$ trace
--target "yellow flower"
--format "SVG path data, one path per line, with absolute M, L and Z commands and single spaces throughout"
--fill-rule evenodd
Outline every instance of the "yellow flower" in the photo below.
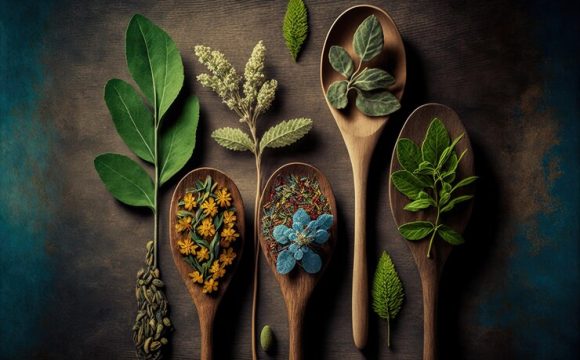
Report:
M 220 254 L 219 261 L 223 263 L 224 267 L 226 265 L 231 265 L 236 257 L 236 255 L 232 248 L 228 248 L 227 250 Z
M 226 208 L 230 206 L 231 204 L 231 199 L 232 201 L 231 195 L 228 191 L 227 188 L 220 188 L 215 193 L 217 197 L 217 202 L 221 207 Z
M 237 219 L 237 218 L 234 212 L 232 211 L 225 211 L 223 214 L 223 218 L 224 224 L 233 226 Z
M 186 193 L 186 194 L 183 199 L 184 203 L 184 208 L 189 211 L 190 211 L 197 206 L 197 204 L 195 198 L 192 193 Z
M 216 231 L 213 223 L 211 219 L 209 218 L 205 218 L 200 226 L 197 227 L 197 232 L 202 236 L 209 237 L 214 236 Z
M 203 278 L 201 274 L 197 271 L 194 271 L 188 274 L 191 279 L 193 283 L 197 283 L 202 284 L 203 282 Z
M 215 279 L 211 278 L 207 280 L 204 283 L 202 292 L 205 293 L 213 293 L 211 292 L 217 291 L 219 283 Z
M 196 256 L 198 261 L 201 262 L 205 260 L 209 259 L 209 252 L 207 248 L 202 246 L 201 246 L 199 250 L 197 251 Z
M 230 242 L 235 241 L 238 236 L 239 238 L 239 234 L 235 231 L 235 229 L 229 227 L 223 229 L 220 235 L 225 241 Z
M 218 210 L 217 206 L 213 198 L 210 197 L 209 199 L 202 203 L 201 207 L 204 211 L 205 216 L 214 216 L 217 214 Z
M 188 216 L 178 220 L 178 222 L 175 226 L 176 231 L 180 233 L 186 230 L 190 230 L 192 226 L 191 222 L 192 220 L 193 219 L 189 216 Z
M 195 255 L 198 246 L 193 243 L 191 239 L 187 239 L 183 240 L 179 240 L 177 244 L 180 252 L 183 255 L 187 255 L 192 254 L 190 255 Z
M 212 273 L 212 278 L 217 279 L 218 279 L 224 276 L 226 272 L 224 268 L 220 265 L 219 261 L 215 260 L 217 261 L 214 261 L 210 269 L 210 273 Z

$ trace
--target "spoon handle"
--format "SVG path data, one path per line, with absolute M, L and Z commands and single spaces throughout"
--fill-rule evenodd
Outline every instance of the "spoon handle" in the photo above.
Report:
M 200 309 L 199 313 L 199 317 L 201 337 L 201 360 L 211 360 L 213 356 L 213 329 L 215 314 L 215 307 L 207 307 Z
M 295 299 L 290 299 L 287 304 L 288 319 L 289 327 L 289 360 L 303 360 L 302 347 L 302 331 L 305 307 L 307 302 L 303 299 L 299 300 Z
M 424 339 L 423 360 L 437 360 L 437 308 L 438 286 L 438 279 L 437 270 L 423 273 L 421 277 L 423 295 L 424 317 Z M 430 267 L 434 269 L 436 267 Z

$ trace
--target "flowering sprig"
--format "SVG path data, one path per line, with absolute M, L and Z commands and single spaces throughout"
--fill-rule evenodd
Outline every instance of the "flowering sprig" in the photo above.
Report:
M 277 242 L 285 247 L 279 253 L 277 257 L 276 264 L 277 271 L 281 274 L 287 274 L 292 271 L 298 262 L 305 271 L 311 274 L 319 272 L 322 266 L 322 261 L 320 257 L 314 250 L 313 245 L 324 245 L 328 240 L 330 235 L 328 231 L 333 223 L 333 216 L 329 214 L 322 214 L 313 221 L 304 209 L 300 208 L 293 214 L 292 227 L 290 228 L 285 225 L 277 225 L 274 229 L 272 235 Z

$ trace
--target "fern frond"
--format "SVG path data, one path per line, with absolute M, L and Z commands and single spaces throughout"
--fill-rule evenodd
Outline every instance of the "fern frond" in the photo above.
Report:
M 287 46 L 294 60 L 297 61 L 298 55 L 305 40 L 306 40 L 308 33 L 308 27 L 307 8 L 302 0 L 290 0 L 285 15 L 283 25 L 283 35 Z

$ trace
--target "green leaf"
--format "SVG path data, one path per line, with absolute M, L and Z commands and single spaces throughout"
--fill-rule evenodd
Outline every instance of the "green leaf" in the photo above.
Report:
M 359 110 L 366 115 L 371 116 L 386 116 L 400 109 L 400 104 L 397 98 L 393 94 L 388 91 L 384 91 L 369 93 L 357 89 L 356 105 Z
M 451 199 L 441 210 L 441 214 L 449 211 L 453 209 L 456 205 L 471 199 L 472 197 L 473 199 L 473 195 L 463 195 L 456 198 Z
M 426 133 L 426 135 L 421 147 L 423 160 L 427 161 L 434 166 L 437 164 L 440 157 L 443 152 L 448 145 L 450 140 L 446 129 L 440 119 L 434 117 Z
M 297 58 L 302 46 L 308 35 L 308 27 L 307 8 L 302 0 L 289 0 L 283 23 L 283 35 L 287 46 L 294 60 L 297 61 Z
M 359 26 L 354 34 L 353 45 L 355 51 L 362 61 L 369 61 L 381 52 L 383 48 L 383 43 L 384 41 L 382 28 L 375 15 L 369 15 Z
M 442 168 L 445 163 L 446 165 L 446 163 L 450 156 L 454 151 L 456 144 L 461 140 L 464 135 L 465 134 L 462 134 L 456 138 L 443 152 L 440 156 L 438 163 L 438 168 Z
M 282 122 L 270 128 L 264 133 L 260 142 L 260 152 L 264 150 L 266 147 L 277 148 L 287 146 L 297 141 L 309 132 L 312 126 L 312 120 L 308 118 L 297 118 Z
M 348 92 L 348 81 L 344 80 L 340 81 L 337 81 L 331 84 L 328 89 L 326 97 L 328 101 L 334 108 L 338 109 L 342 109 L 346 107 L 348 103 L 347 90 Z
M 398 161 L 403 168 L 411 172 L 415 171 L 419 166 L 422 160 L 421 152 L 419 148 L 412 140 L 406 138 L 402 138 L 397 141 L 396 152 Z
M 164 184 L 184 166 L 191 157 L 196 144 L 196 134 L 199 117 L 199 101 L 196 96 L 192 96 L 186 103 L 179 119 L 161 134 L 159 147 L 160 161 L 160 185 Z
M 125 156 L 117 154 L 107 153 L 96 157 L 94 161 L 94 165 L 101 179 L 111 194 L 118 200 L 128 205 L 137 206 L 145 206 L 150 208 L 155 212 L 154 199 L 154 186 L 153 182 L 149 176 L 136 162 Z
M 453 245 L 459 245 L 464 243 L 464 239 L 463 238 L 460 234 L 449 227 L 445 225 L 440 225 L 437 230 L 437 234 L 444 240 L 450 244 Z
M 434 226 L 431 222 L 425 221 L 417 221 L 413 222 L 410 222 L 402 225 L 398 228 L 400 233 L 405 239 L 410 240 L 419 240 L 424 238 L 428 235 L 434 230 Z
M 357 88 L 364 91 L 369 91 L 379 89 L 386 89 L 395 82 L 394 78 L 387 72 L 383 70 L 375 68 L 365 68 L 360 74 L 356 76 L 354 80 L 353 85 Z
M 456 184 L 451 191 L 451 192 L 457 189 L 468 185 L 472 183 L 478 179 L 478 177 L 476 176 L 471 176 L 464 179 L 463 179 Z
M 354 70 L 354 64 L 352 59 L 346 50 L 340 46 L 335 45 L 330 47 L 328 58 L 329 56 L 329 61 L 334 70 L 342 74 L 345 78 L 350 78 Z
M 154 123 L 153 116 L 144 104 L 141 98 L 135 91 L 131 85 L 119 79 L 111 79 L 106 85 L 104 98 L 111 115 L 117 131 L 129 148 L 138 156 L 147 162 L 154 163 Z
M 218 129 L 212 132 L 211 137 L 220 145 L 230 150 L 237 151 L 244 151 L 248 150 L 254 152 L 254 145 L 251 139 L 248 134 L 237 128 L 224 127 L 224 128 Z
M 158 123 L 175 99 L 182 88 L 184 77 L 183 63 L 179 52 L 175 44 L 168 34 L 142 15 L 134 15 L 130 22 L 126 34 L 126 56 L 130 73 L 155 110 Z
M 391 180 L 395 188 L 410 199 L 414 200 L 418 198 L 420 192 L 426 187 L 427 187 L 425 183 L 413 174 L 406 170 L 399 170 L 391 173 Z
M 435 205 L 434 201 L 430 198 L 420 198 L 418 199 L 413 201 L 407 204 L 404 208 L 404 210 L 406 210 L 414 212 L 424 209 L 428 208 L 430 206 L 435 206 Z
M 383 251 L 376 268 L 373 281 L 372 294 L 372 306 L 374 311 L 380 318 L 389 322 L 396 318 L 402 308 L 405 295 L 403 285 L 390 256 L 386 251 Z M 390 348 L 390 332 L 388 338 L 388 345 Z

